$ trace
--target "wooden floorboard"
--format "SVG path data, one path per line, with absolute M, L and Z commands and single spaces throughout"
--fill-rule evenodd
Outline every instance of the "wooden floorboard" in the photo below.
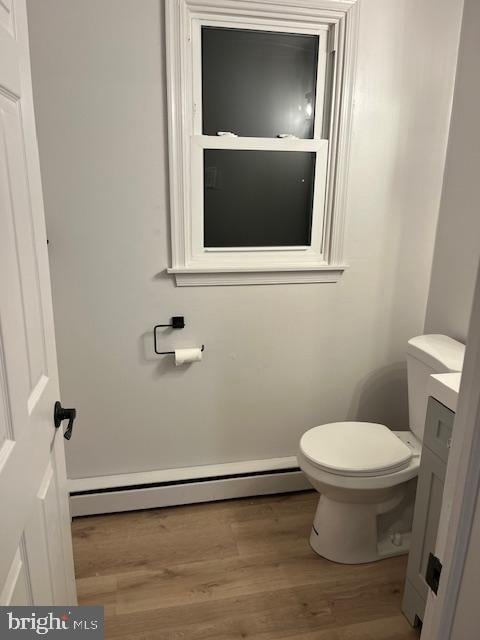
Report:
M 105 606 L 106 637 L 121 640 L 276 640 L 413 640 L 418 637 L 401 614 L 400 605 L 406 566 L 406 556 L 366 565 L 354 566 L 334 564 L 318 556 L 309 548 L 308 539 L 317 497 L 313 491 L 300 493 L 74 519 L 72 526 L 79 604 L 101 604 Z

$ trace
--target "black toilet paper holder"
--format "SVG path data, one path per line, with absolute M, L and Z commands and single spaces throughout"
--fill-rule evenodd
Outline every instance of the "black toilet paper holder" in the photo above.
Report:
M 154 338 L 154 350 L 157 355 L 174 355 L 176 351 L 159 351 L 157 347 L 157 329 L 162 328 L 169 327 L 175 329 L 183 329 L 185 326 L 184 316 L 175 316 L 171 318 L 171 323 L 167 324 L 161 324 L 155 325 L 153 330 Z M 205 349 L 205 346 L 203 344 L 201 349 L 202 353 Z

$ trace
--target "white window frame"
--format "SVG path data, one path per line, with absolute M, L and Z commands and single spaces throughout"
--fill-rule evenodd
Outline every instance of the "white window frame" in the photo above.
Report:
M 167 69 L 172 265 L 168 272 L 175 275 L 177 286 L 322 282 L 336 282 L 346 267 L 343 256 L 344 223 L 358 18 L 358 0 L 185 0 L 166 0 Z M 314 135 L 313 139 L 238 138 L 223 136 L 202 135 L 201 91 L 201 26 L 231 27 L 317 35 L 319 39 L 319 76 L 317 84 Z M 204 248 L 203 243 L 203 154 L 204 148 L 298 151 L 313 151 L 316 155 L 311 244 L 305 247 L 250 247 Z M 328 85 L 330 107 L 324 119 L 324 89 Z M 329 58 L 329 71 L 333 77 L 326 82 L 322 74 L 326 66 L 324 56 Z

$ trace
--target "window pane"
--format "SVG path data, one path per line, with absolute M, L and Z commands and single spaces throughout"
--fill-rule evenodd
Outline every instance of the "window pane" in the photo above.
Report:
M 241 136 L 276 137 L 280 134 L 290 134 L 302 138 L 313 138 L 313 130 L 318 50 L 318 36 L 223 28 L 203 27 L 202 32 L 203 134 L 216 136 L 218 131 L 229 131 Z
M 204 150 L 204 247 L 306 246 L 310 245 L 315 158 L 315 152 L 288 152 L 233 150 Z

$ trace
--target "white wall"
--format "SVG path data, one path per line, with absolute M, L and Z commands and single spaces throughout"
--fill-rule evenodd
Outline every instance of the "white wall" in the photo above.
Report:
M 351 267 L 338 284 L 187 288 L 176 288 L 165 270 L 169 263 L 163 6 L 159 0 L 81 0 L 29 0 L 29 14 L 37 122 L 47 216 L 63 404 L 78 407 L 77 431 L 67 447 L 69 471 L 72 478 L 293 455 L 301 432 L 322 422 L 356 418 L 383 421 L 395 428 L 408 424 L 404 357 L 406 340 L 423 329 L 445 152 L 462 0 L 362 0 L 358 83 L 356 92 L 346 252 Z M 177 370 L 169 359 L 152 357 L 151 327 L 178 314 L 186 315 L 187 328 L 162 343 L 166 346 L 206 343 L 205 361 Z
M 426 331 L 446 333 L 461 340 L 466 340 L 476 274 L 480 253 L 480 213 L 478 205 L 480 198 L 480 181 L 478 171 L 480 156 L 480 129 L 479 124 L 480 102 L 479 69 L 480 59 L 480 3 L 476 0 L 465 2 L 465 15 L 459 61 L 445 175 L 438 226 L 426 320 Z

